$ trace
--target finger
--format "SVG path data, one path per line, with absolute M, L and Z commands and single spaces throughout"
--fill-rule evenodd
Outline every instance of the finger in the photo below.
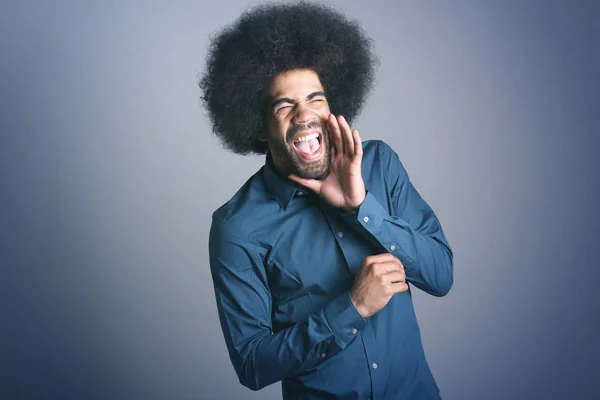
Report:
M 396 261 L 400 264 L 401 264 L 400 260 L 396 257 L 390 253 L 387 252 L 379 254 L 369 256 L 365 258 L 365 263 L 379 263 L 392 262 Z
M 352 135 L 354 143 L 354 150 L 355 156 L 359 156 L 362 158 L 363 153 L 362 142 L 358 130 L 354 129 L 352 132 Z
M 330 153 L 330 160 L 331 160 L 335 159 L 337 152 L 336 147 L 337 146 L 333 145 L 333 135 L 331 134 L 329 135 L 330 147 L 329 145 Z
M 407 283 L 405 282 L 399 282 L 392 285 L 391 284 L 391 288 L 394 293 L 398 293 L 405 292 L 409 290 L 409 287 Z
M 375 274 L 376 275 L 383 275 L 391 272 L 402 271 L 403 269 L 397 263 L 393 262 L 376 262 L 371 264 L 371 268 Z
M 402 264 L 397 259 L 395 260 L 388 261 L 384 263 L 382 263 L 382 264 L 387 271 L 404 271 L 404 268 Z
M 329 114 L 328 121 L 330 129 L 330 133 L 332 137 L 332 141 L 337 154 L 344 154 L 344 149 L 339 126 L 337 120 L 333 114 Z
M 335 153 L 336 147 L 334 141 L 334 136 L 332 130 L 331 124 L 330 122 L 331 114 L 325 119 L 324 123 L 325 127 L 325 132 L 323 132 L 324 137 L 322 143 L 323 144 L 324 144 L 326 140 L 329 150 L 330 159 L 332 159 L 335 157 Z
M 344 117 L 340 115 L 337 119 L 339 124 L 342 138 L 344 146 L 344 151 L 346 155 L 353 156 L 354 154 L 354 150 L 355 148 L 351 129 Z
M 377 255 L 373 256 L 367 256 L 363 261 L 361 265 L 362 268 L 370 269 L 374 269 L 377 270 L 378 266 L 382 264 L 386 260 L 383 258 L 379 256 L 381 255 Z
M 396 272 L 392 272 L 385 274 L 381 276 L 384 282 L 392 284 L 395 284 L 406 281 L 406 275 L 402 272 L 398 271 Z
M 387 262 L 388 265 L 394 265 L 403 270 L 404 270 L 404 266 L 401 261 L 401 260 L 394 256 L 392 256 L 392 258 L 388 261 Z
M 291 180 L 313 191 L 318 194 L 319 194 L 321 189 L 322 183 L 322 181 L 313 179 L 305 179 L 293 174 L 291 174 L 287 176 Z

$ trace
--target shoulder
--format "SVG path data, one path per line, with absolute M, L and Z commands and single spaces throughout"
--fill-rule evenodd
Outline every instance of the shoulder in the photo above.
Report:
M 390 157 L 397 156 L 396 152 L 385 142 L 381 140 L 367 140 L 362 142 L 363 150 L 363 157 L 370 157 L 379 159 L 383 158 L 388 160 Z
M 236 193 L 226 202 L 213 212 L 212 219 L 212 230 L 233 235 L 238 237 L 247 238 L 252 235 L 252 231 L 258 225 L 265 214 L 272 213 L 278 204 L 269 193 L 263 178 L 263 167 L 248 179 Z
M 372 168 L 387 170 L 389 172 L 391 168 L 396 171 L 404 171 L 404 167 L 397 153 L 392 148 L 392 147 L 382 140 L 368 140 L 362 142 L 363 148 L 363 163 L 369 167 Z

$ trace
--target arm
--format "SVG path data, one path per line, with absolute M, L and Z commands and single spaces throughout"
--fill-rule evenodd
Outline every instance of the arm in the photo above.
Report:
M 272 299 L 262 259 L 265 252 L 255 241 L 242 234 L 238 233 L 224 222 L 215 218 L 211 228 L 209 246 L 211 270 L 220 321 L 230 358 L 241 383 L 252 390 L 257 390 L 288 377 L 310 370 L 334 354 L 342 350 L 354 340 L 357 331 L 363 328 L 366 322 L 354 308 L 348 291 L 330 302 L 322 309 L 312 314 L 306 319 L 278 332 L 273 332 L 271 319 Z
M 399 258 L 404 265 L 407 281 L 428 293 L 437 296 L 442 296 L 448 293 L 453 283 L 453 256 L 452 251 L 445 237 L 440 224 L 433 211 L 421 197 L 410 181 L 407 173 L 395 152 L 383 142 L 379 142 L 378 146 L 380 165 L 391 200 L 389 206 L 392 212 L 388 213 L 386 209 L 370 191 L 356 212 L 343 214 L 345 219 L 358 222 L 349 225 L 358 227 L 359 232 L 368 239 L 376 241 L 388 252 Z
M 342 116 L 335 117 L 331 114 L 327 121 L 329 131 L 333 139 L 332 156 L 329 175 L 323 180 L 304 179 L 293 175 L 288 176 L 294 181 L 312 190 L 331 204 L 345 211 L 343 215 L 353 226 L 360 227 L 359 231 L 364 237 L 381 245 L 384 251 L 389 252 L 400 259 L 405 269 L 407 281 L 426 292 L 436 296 L 442 296 L 448 293 L 453 283 L 453 254 L 445 238 L 441 227 L 433 211 L 421 197 L 411 183 L 405 170 L 395 152 L 383 142 L 378 143 L 379 159 L 381 163 L 369 167 L 380 169 L 379 173 L 383 176 L 391 200 L 389 204 L 390 214 L 379 202 L 372 193 L 366 192 L 361 170 L 363 153 L 360 135 L 356 129 L 352 130 Z

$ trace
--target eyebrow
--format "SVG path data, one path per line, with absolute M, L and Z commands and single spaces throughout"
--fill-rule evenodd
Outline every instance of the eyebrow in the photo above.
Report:
M 282 103 L 285 103 L 296 104 L 296 101 L 290 98 L 278 98 L 271 103 L 271 108 L 273 108 Z M 306 98 L 306 100 L 310 100 L 318 96 L 325 96 L 325 95 L 324 91 L 317 91 L 310 93 Z

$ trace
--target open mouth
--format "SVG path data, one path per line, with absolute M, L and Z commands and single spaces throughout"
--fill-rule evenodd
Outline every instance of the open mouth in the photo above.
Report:
M 309 133 L 301 134 L 294 139 L 293 144 L 298 154 L 299 154 L 304 158 L 309 160 L 317 158 L 321 154 L 322 150 L 322 135 L 318 132 L 311 132 Z

